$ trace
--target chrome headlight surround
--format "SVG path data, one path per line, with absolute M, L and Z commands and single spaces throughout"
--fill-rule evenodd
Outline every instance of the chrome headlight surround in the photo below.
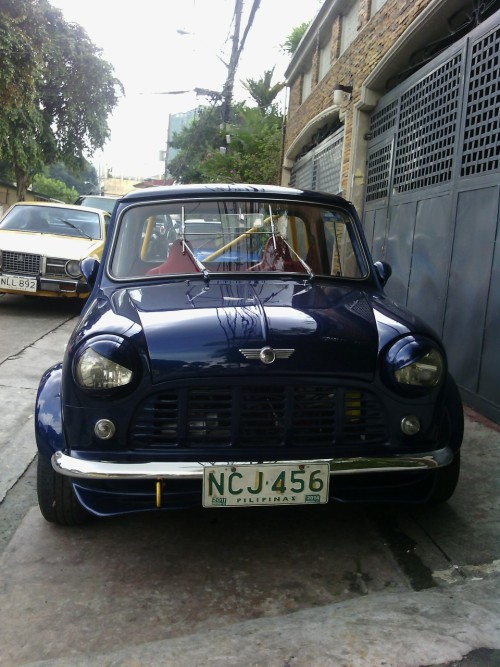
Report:
M 68 260 L 65 265 L 65 271 L 68 276 L 74 279 L 78 279 L 82 277 L 82 274 L 80 266 L 80 260 Z
M 74 380 L 77 386 L 84 391 L 96 395 L 110 395 L 135 387 L 139 379 L 139 360 L 135 349 L 128 340 L 116 335 L 101 335 L 85 342 L 75 355 L 72 367 Z
M 432 341 L 422 336 L 407 336 L 393 343 L 386 354 L 383 376 L 387 384 L 394 390 L 401 394 L 422 395 L 428 393 L 441 384 L 446 372 L 446 363 L 443 351 Z

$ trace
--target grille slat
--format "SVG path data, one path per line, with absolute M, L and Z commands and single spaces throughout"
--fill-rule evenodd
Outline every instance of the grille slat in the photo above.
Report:
M 47 276 L 62 277 L 67 277 L 65 269 L 66 261 L 65 259 L 51 258 L 47 258 L 46 263 L 46 270 L 45 272 Z
M 270 384 L 266 385 L 197 387 L 177 389 L 150 396 L 139 408 L 130 432 L 131 449 L 144 450 L 214 448 L 235 450 L 253 448 L 267 449 L 369 445 L 381 444 L 387 441 L 387 430 L 384 412 L 377 397 L 368 392 L 323 385 Z
M 3 273 L 14 274 L 30 275 L 37 276 L 40 272 L 41 260 L 41 256 L 39 255 L 28 253 L 22 253 L 10 251 L 3 251 L 2 256 L 2 269 Z

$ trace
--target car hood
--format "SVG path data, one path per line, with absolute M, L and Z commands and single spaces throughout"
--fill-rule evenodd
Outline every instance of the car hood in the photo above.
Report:
M 66 259 L 81 259 L 94 253 L 102 248 L 103 241 L 78 237 L 63 237 L 58 235 L 0 230 L 0 249 L 6 251 L 29 253 L 45 256 Z
M 151 285 L 114 294 L 114 309 L 124 315 L 132 308 L 141 324 L 148 348 L 154 383 L 174 378 L 180 373 L 214 374 L 245 369 L 249 373 L 335 374 L 368 380 L 372 379 L 375 372 L 378 346 L 377 326 L 369 301 L 362 290 L 324 284 L 289 281 L 236 282 L 212 280 L 208 283 L 180 282 L 161 285 Z M 265 364 L 259 358 L 260 349 L 270 346 L 277 356 L 273 363 Z

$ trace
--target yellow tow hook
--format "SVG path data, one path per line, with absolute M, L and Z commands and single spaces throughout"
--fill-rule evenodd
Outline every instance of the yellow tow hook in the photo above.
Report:
M 162 484 L 161 480 L 157 480 L 156 483 L 156 508 L 161 508 L 162 504 Z

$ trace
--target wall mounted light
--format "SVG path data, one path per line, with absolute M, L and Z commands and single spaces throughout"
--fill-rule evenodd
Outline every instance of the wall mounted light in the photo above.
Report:
M 332 94 L 332 99 L 335 106 L 341 107 L 348 103 L 351 100 L 353 87 L 340 84 L 336 84 L 333 89 Z

